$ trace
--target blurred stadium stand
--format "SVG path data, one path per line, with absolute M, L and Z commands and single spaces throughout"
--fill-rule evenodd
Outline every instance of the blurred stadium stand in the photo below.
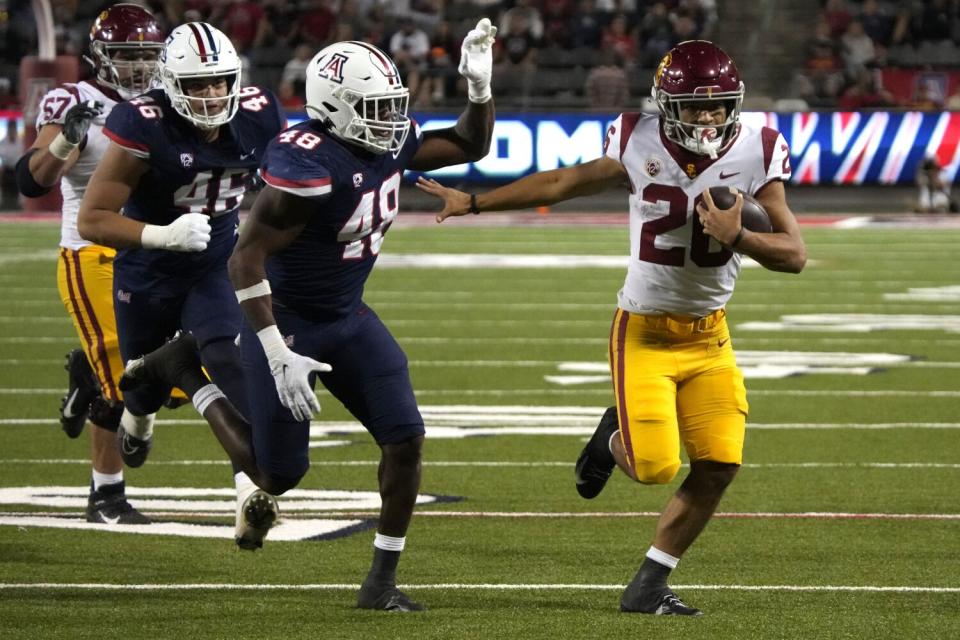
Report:
M 494 91 L 499 112 L 604 113 L 655 108 L 648 96 L 654 71 L 663 52 L 679 41 L 704 36 L 723 46 L 737 62 L 748 87 L 744 110 L 773 111 L 904 109 L 923 111 L 960 110 L 960 0 L 767 0 L 759 3 L 722 0 L 202 0 L 143 0 L 167 29 L 189 20 L 208 20 L 226 32 L 243 53 L 247 83 L 273 88 L 291 112 L 303 110 L 303 67 L 314 51 L 335 40 L 361 39 L 380 46 L 397 57 L 412 93 L 411 110 L 419 113 L 456 114 L 467 96 L 456 70 L 461 39 L 481 16 L 489 17 L 501 28 L 495 51 Z M 29 0 L 0 0 L 0 110 L 17 111 L 19 59 L 36 51 L 36 29 Z M 80 56 L 86 47 L 89 25 L 109 2 L 85 0 L 53 0 L 58 53 Z M 587 90 L 592 83 L 612 90 Z M 415 44 L 429 41 L 425 53 Z M 622 83 L 623 91 L 607 86 Z

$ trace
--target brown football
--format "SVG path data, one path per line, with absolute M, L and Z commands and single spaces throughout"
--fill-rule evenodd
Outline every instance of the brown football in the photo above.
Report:
M 741 222 L 743 227 L 751 231 L 766 233 L 772 232 L 772 225 L 769 216 L 762 205 L 754 198 L 746 193 L 741 192 L 743 196 L 743 204 L 741 212 Z M 716 207 L 720 209 L 729 209 L 734 205 L 737 190 L 731 187 L 711 187 L 710 194 Z

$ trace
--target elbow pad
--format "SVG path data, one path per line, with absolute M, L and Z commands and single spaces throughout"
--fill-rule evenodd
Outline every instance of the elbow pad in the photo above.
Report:
M 29 163 L 31 156 L 39 150 L 31 149 L 20 158 L 15 167 L 16 180 L 19 192 L 26 197 L 37 198 L 45 195 L 52 191 L 53 186 L 43 186 L 37 183 L 29 169 Z

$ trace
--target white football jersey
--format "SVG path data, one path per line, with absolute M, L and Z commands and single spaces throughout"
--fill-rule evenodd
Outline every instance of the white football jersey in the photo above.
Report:
M 81 200 L 89 180 L 106 151 L 110 141 L 102 132 L 104 123 L 113 106 L 117 104 L 116 100 L 106 95 L 96 85 L 83 81 L 76 84 L 65 84 L 46 93 L 40 103 L 39 114 L 36 123 L 37 131 L 45 124 L 63 124 L 66 112 L 77 103 L 92 100 L 100 101 L 104 106 L 103 113 L 93 121 L 87 133 L 86 144 L 82 146 L 77 162 L 63 177 L 60 183 L 61 192 L 63 197 L 60 246 L 76 250 L 93 243 L 81 238 L 77 229 L 77 218 Z
M 728 250 L 704 232 L 694 208 L 706 188 L 717 186 L 731 186 L 753 196 L 771 181 L 790 179 L 789 148 L 782 135 L 774 129 L 741 123 L 737 137 L 716 160 L 690 153 L 669 140 L 661 133 L 658 115 L 624 113 L 609 127 L 604 154 L 625 166 L 630 182 L 630 259 L 625 283 L 619 294 L 619 306 L 626 311 L 643 314 L 671 313 L 701 317 L 725 306 L 731 295 L 741 267 L 741 254 Z

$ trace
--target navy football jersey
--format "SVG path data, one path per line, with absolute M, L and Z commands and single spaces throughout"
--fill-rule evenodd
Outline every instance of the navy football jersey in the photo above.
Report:
M 421 145 L 422 133 L 413 120 L 406 141 L 397 154 L 376 155 L 347 144 L 329 134 L 321 121 L 309 120 L 296 125 L 280 134 L 270 143 L 260 169 L 261 178 L 272 187 L 307 199 L 315 203 L 315 213 L 304 229 L 290 245 L 268 259 L 267 272 L 275 301 L 296 310 L 309 319 L 323 320 L 348 314 L 360 305 L 364 285 L 379 254 L 385 234 L 398 213 L 398 194 L 403 171 Z
M 248 182 L 254 174 L 271 139 L 286 126 L 286 121 L 277 99 L 269 90 L 246 86 L 240 93 L 238 111 L 228 125 L 221 127 L 218 139 L 212 142 L 203 141 L 197 128 L 176 113 L 164 91 L 158 88 L 113 108 L 103 129 L 105 135 L 132 154 L 149 162 L 150 168 L 133 191 L 123 210 L 125 216 L 151 224 L 166 226 L 185 213 L 202 213 L 211 216 L 211 239 L 203 252 L 176 252 L 164 250 L 130 249 L 119 251 L 116 261 L 117 276 L 129 288 L 149 288 L 158 295 L 178 295 L 189 285 L 190 277 L 225 264 L 235 244 L 239 207 Z

